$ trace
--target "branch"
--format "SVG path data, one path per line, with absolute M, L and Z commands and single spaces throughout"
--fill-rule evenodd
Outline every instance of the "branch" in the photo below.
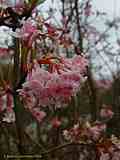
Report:
M 86 146 L 91 148 L 95 150 L 96 152 L 96 145 L 91 143 L 87 143 L 80 141 L 82 142 L 72 142 L 61 145 L 53 148 L 49 150 L 42 153 L 41 154 L 41 159 L 48 155 L 49 154 L 54 153 L 52 152 L 60 151 L 58 150 L 64 149 L 70 146 L 77 146 L 75 147 L 80 146 Z
M 75 0 L 75 4 L 76 18 L 77 23 L 78 37 L 80 50 L 81 54 L 83 51 L 83 41 L 81 29 L 80 22 L 79 12 L 78 3 L 80 1 L 76 0 Z
M 96 93 L 96 88 L 95 88 L 92 76 L 92 75 L 89 67 L 87 70 L 87 74 L 88 80 L 87 78 L 88 86 L 90 91 L 89 92 L 89 98 L 91 110 L 92 119 L 94 122 L 97 118 L 97 107 L 96 102 L 97 98 Z

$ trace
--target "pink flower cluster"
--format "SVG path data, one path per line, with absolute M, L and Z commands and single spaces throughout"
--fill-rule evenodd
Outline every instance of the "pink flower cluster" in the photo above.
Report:
M 82 83 L 83 83 L 86 78 L 83 77 L 83 74 L 85 71 L 86 66 L 88 65 L 86 60 L 81 56 L 75 56 L 74 58 L 68 59 L 61 58 L 59 65 L 59 72 L 52 72 L 51 73 L 46 70 L 42 68 L 41 69 L 37 63 L 34 70 L 32 71 L 31 75 L 28 75 L 27 80 L 23 85 L 23 89 L 19 90 L 19 94 L 22 98 L 24 102 L 26 107 L 32 112 L 33 109 L 38 108 L 41 110 L 42 107 L 53 106 L 56 108 L 64 106 L 68 104 L 73 96 L 75 96 L 78 91 L 79 91 L 81 84 Z M 58 67 L 57 70 L 58 71 Z

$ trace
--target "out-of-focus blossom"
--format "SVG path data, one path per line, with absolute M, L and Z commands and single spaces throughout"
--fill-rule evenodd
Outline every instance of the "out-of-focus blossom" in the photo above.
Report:
M 33 108 L 30 110 L 32 114 L 38 121 L 39 122 L 43 122 L 41 121 L 45 118 L 46 114 L 45 112 L 40 110 L 37 108 Z
M 0 61 L 1 64 L 5 64 L 6 63 L 7 64 L 8 63 L 8 59 L 14 54 L 14 50 L 13 50 L 9 48 L 0 48 L 0 55 L 1 63 Z
M 12 3 L 11 6 L 16 12 L 22 13 L 26 6 L 25 7 L 25 3 L 24 0 L 16 0 L 16 3 Z
M 114 135 L 112 135 L 111 138 L 112 143 L 114 144 L 116 148 L 120 150 L 120 139 Z
M 109 160 L 110 158 L 110 157 L 109 153 L 101 153 L 100 160 Z
M 98 88 L 109 89 L 111 87 L 112 83 L 112 81 L 110 80 L 97 80 L 96 83 L 96 87 Z
M 5 56 L 9 55 L 9 49 L 5 48 L 0 48 L 0 58 L 3 57 L 7 57 Z
M 73 139 L 73 141 L 75 141 L 79 140 L 82 130 L 82 129 L 79 124 L 75 124 L 71 130 L 70 129 L 70 133 Z
M 59 128 L 61 124 L 61 120 L 59 119 L 57 118 L 59 117 L 54 117 L 51 122 L 52 127 L 55 128 Z
M 106 118 L 111 119 L 112 118 L 114 114 L 112 110 L 110 109 L 113 107 L 104 105 L 103 106 L 100 112 L 101 119 L 102 118 Z
M 95 124 L 95 125 L 88 128 L 88 135 L 90 135 L 94 140 L 98 140 L 102 134 L 106 129 L 106 124 L 103 124 L 99 122 Z
M 64 138 L 69 141 L 72 139 L 71 135 L 70 135 L 68 130 L 64 130 L 63 133 Z
M 101 152 L 100 159 L 101 160 L 119 160 L 120 158 L 120 150 L 116 150 L 118 151 L 113 150 L 112 154 L 108 153 Z
M 84 74 L 86 72 L 86 68 L 88 65 L 88 60 L 83 56 L 79 56 L 81 55 L 78 56 L 74 56 L 72 62 L 73 70 L 77 70 L 78 71 L 82 74 Z
M 81 134 L 83 130 L 82 129 L 79 125 L 80 124 L 75 124 L 73 127 L 67 130 L 64 130 L 63 135 L 65 139 L 73 142 L 79 141 L 80 139 Z
M 87 17 L 91 16 L 94 12 L 93 13 L 92 8 L 91 1 L 89 0 L 87 0 L 85 4 L 84 11 L 85 16 Z
M 0 0 L 0 6 L 3 8 L 11 7 L 11 8 L 15 9 L 16 12 L 20 11 L 24 8 L 26 3 L 25 4 L 25 0 Z
M 86 17 L 88 17 L 92 15 L 93 14 L 92 10 L 92 6 L 90 4 L 86 5 L 86 7 L 84 9 L 84 13 Z
M 0 0 L 0 7 L 5 8 L 8 6 L 8 2 L 7 1 L 9 0 Z
M 7 96 L 5 95 L 1 95 L 0 98 L 0 112 L 4 111 L 6 108 L 6 104 Z
M 116 151 L 113 153 L 112 160 L 120 160 L 120 150 Z
M 0 99 L 0 113 L 4 112 L 5 110 L 6 112 L 4 114 L 2 121 L 4 121 L 10 123 L 15 121 L 15 117 L 13 109 L 14 105 L 13 98 L 12 94 L 4 92 L 2 94 L 1 92 Z

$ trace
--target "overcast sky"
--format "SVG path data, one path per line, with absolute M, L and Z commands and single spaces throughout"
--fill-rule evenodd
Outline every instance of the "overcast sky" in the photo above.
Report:
M 120 16 L 120 0 L 93 0 L 94 4 L 96 7 L 96 8 L 101 10 L 102 11 L 106 11 L 109 15 L 114 16 Z
M 120 16 L 120 0 L 92 0 L 93 2 L 93 6 L 97 9 L 104 12 L 107 12 L 111 17 Z M 48 6 L 49 6 L 59 9 L 56 7 L 60 2 L 60 0 L 46 0 L 42 6 L 41 4 L 42 8 L 44 5 L 44 9 L 47 10 Z M 51 2 L 54 1 L 54 4 Z

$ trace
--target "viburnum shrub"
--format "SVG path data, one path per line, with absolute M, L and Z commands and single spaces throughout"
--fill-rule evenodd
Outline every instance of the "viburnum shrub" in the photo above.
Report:
M 78 154 L 77 159 L 82 159 L 81 156 L 85 151 L 85 158 L 89 152 L 88 146 L 89 147 L 94 159 L 98 160 L 114 159 L 119 156 L 120 159 L 120 139 L 112 135 L 111 137 L 107 137 L 106 132 L 107 124 L 108 120 L 112 118 L 114 114 L 111 106 L 105 105 L 102 106 L 98 119 L 94 121 L 81 118 L 78 112 L 78 108 L 77 104 L 78 100 L 78 95 L 82 87 L 88 82 L 88 77 L 89 59 L 76 47 L 76 43 L 72 39 L 71 35 L 66 32 L 66 27 L 57 27 L 44 18 L 40 16 L 37 8 L 38 4 L 44 2 L 40 0 L 23 0 L 14 2 L 10 1 L 0 0 L 0 24 L 3 28 L 4 33 L 0 32 L 4 38 L 8 38 L 10 42 L 5 45 L 0 45 L 0 114 L 1 126 L 6 123 L 15 124 L 18 138 L 17 146 L 19 154 L 32 154 L 24 150 L 23 139 L 24 134 L 28 136 L 21 122 L 23 111 L 27 115 L 28 111 L 34 120 L 35 120 L 42 130 L 38 135 L 44 139 L 39 141 L 39 143 L 34 142 L 38 149 L 33 154 L 39 153 L 39 157 L 47 159 L 60 159 L 65 152 L 66 156 L 71 150 L 73 158 L 77 151 Z M 62 54 L 61 55 L 62 49 L 74 48 L 77 49 L 77 54 L 69 58 Z M 85 7 L 85 14 L 90 15 L 90 10 L 91 6 Z M 56 45 L 59 49 L 59 53 L 57 52 Z M 1 43 L 6 43 L 6 40 Z M 68 147 L 73 146 L 73 149 Z M 83 146 L 83 148 L 78 148 Z

